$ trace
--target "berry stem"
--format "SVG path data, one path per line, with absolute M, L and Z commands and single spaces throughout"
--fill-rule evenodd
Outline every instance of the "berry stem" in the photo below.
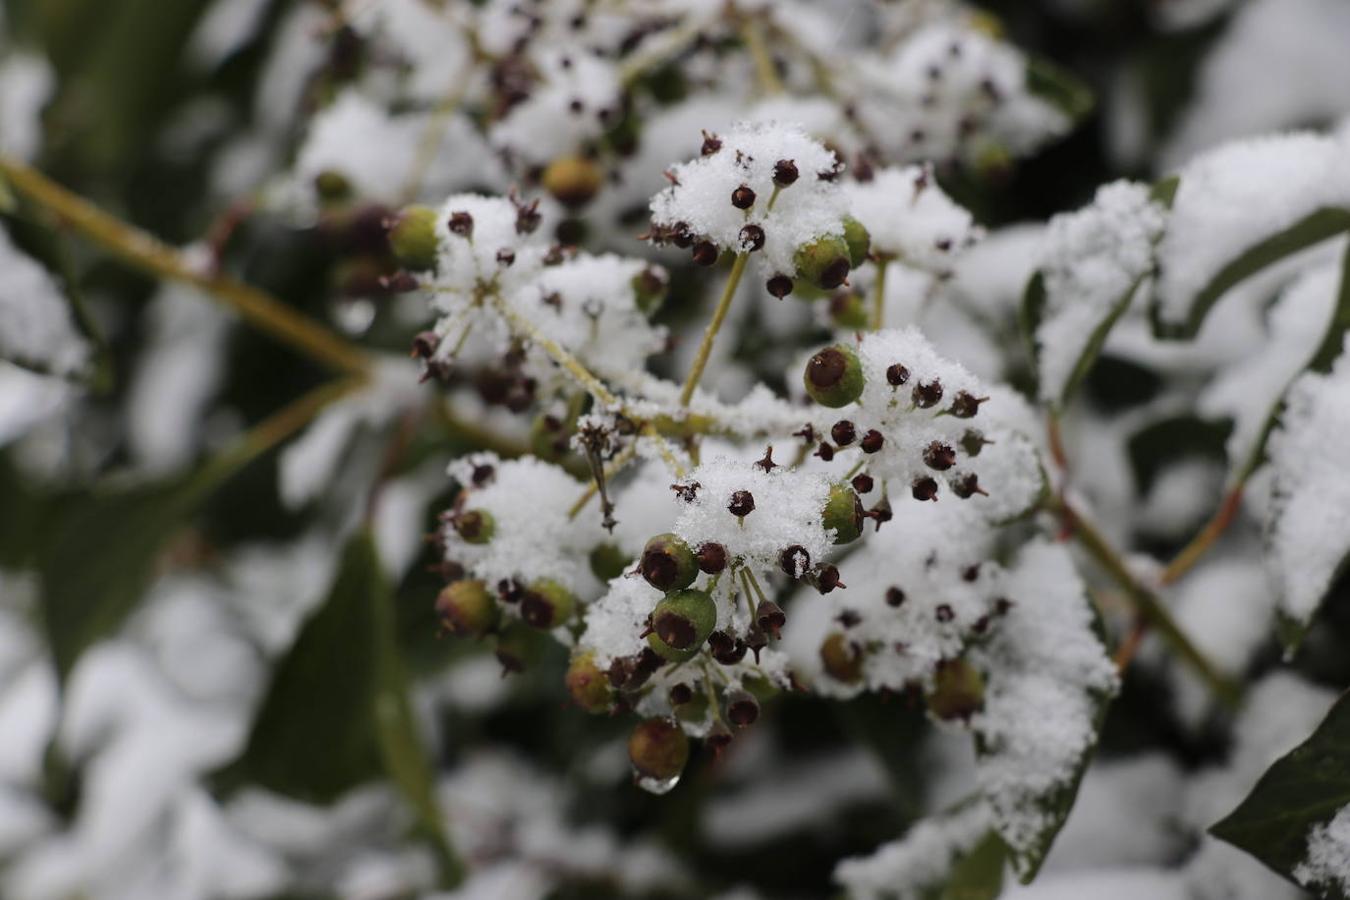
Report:
M 113 216 L 17 160 L 0 156 L 0 173 L 18 192 L 54 213 L 64 223 L 129 264 L 150 274 L 192 285 L 233 309 L 247 322 L 339 372 L 364 375 L 369 371 L 369 358 L 361 348 L 267 294 L 229 276 L 211 273 L 178 249 Z
M 604 469 L 603 476 L 607 482 L 636 457 L 636 444 L 632 443 L 620 451 L 609 463 Z M 575 519 L 582 511 L 593 497 L 597 495 L 599 491 L 598 483 L 594 479 L 568 511 L 568 519 Z
M 1061 519 L 1067 532 L 1072 535 L 1108 576 L 1120 586 L 1135 608 L 1138 615 L 1157 631 L 1164 641 L 1193 668 L 1223 702 L 1231 706 L 1239 700 L 1239 688 L 1214 665 L 1190 640 L 1155 594 L 1143 585 L 1129 569 L 1124 560 L 1101 533 L 1062 498 L 1052 501 L 1052 509 Z
M 1240 480 L 1228 490 L 1215 514 L 1204 527 L 1177 555 L 1165 568 L 1159 579 L 1162 585 L 1169 585 L 1174 583 L 1187 573 L 1210 548 L 1226 530 L 1236 517 L 1237 513 L 1240 508 L 1245 486 Z
M 877 272 L 876 276 L 873 314 L 872 319 L 872 330 L 877 331 L 882 330 L 884 323 L 884 314 L 886 275 L 890 258 L 886 256 L 879 256 L 876 261 Z
M 682 389 L 679 402 L 681 406 L 688 406 L 704 372 L 715 340 L 730 308 L 737 287 L 745 270 L 749 257 L 749 253 L 740 253 L 736 257 L 719 302 L 708 325 L 688 376 Z
M 758 22 L 754 18 L 747 17 L 742 19 L 739 30 L 743 41 L 753 61 L 757 82 L 762 93 L 768 97 L 783 93 L 784 88 Z
M 614 409 L 621 405 L 619 400 L 598 377 L 592 373 L 568 351 L 538 330 L 530 320 L 523 316 L 495 291 L 488 295 L 491 301 L 516 334 L 538 345 L 550 358 L 567 372 L 605 408 Z

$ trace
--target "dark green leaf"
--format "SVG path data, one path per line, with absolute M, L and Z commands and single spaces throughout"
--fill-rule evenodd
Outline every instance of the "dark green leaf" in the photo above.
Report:
M 1093 110 L 1094 98 L 1091 91 L 1084 82 L 1068 71 L 1044 59 L 1033 57 L 1028 60 L 1026 70 L 1026 85 L 1029 92 L 1053 105 L 1074 121 L 1081 120 Z
M 1252 791 L 1233 812 L 1210 829 L 1211 834 L 1250 853 L 1280 875 L 1293 881 L 1293 871 L 1305 858 L 1309 833 L 1314 827 L 1330 821 L 1343 806 L 1350 805 L 1350 700 L 1343 694 L 1309 739 L 1273 764 L 1258 781 Z M 1329 884 L 1320 896 L 1345 899 L 1344 893 Z
M 940 900 L 994 900 L 1002 891 L 1004 867 L 1007 856 L 1007 847 L 997 833 L 991 830 L 967 855 L 958 862 L 940 896 Z
M 1252 245 L 1223 267 L 1193 299 L 1185 321 L 1178 324 L 1160 322 L 1155 311 L 1154 324 L 1161 337 L 1194 338 L 1212 306 L 1232 287 L 1265 268 L 1291 255 L 1344 232 L 1350 229 L 1350 209 L 1327 207 L 1317 210 L 1285 229 Z

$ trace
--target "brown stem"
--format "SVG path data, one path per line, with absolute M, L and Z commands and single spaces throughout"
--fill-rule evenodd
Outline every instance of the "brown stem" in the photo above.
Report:
M 1162 585 L 1173 584 L 1186 574 L 1213 545 L 1235 519 L 1240 508 L 1244 490 L 1244 484 L 1240 482 L 1229 489 L 1215 514 L 1190 543 L 1186 545 L 1166 567 L 1162 573 L 1159 580 Z

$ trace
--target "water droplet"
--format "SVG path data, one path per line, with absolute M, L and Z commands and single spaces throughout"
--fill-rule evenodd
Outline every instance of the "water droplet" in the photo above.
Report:
M 671 791 L 680 781 L 679 775 L 663 780 L 657 779 L 634 772 L 634 781 L 637 786 L 654 795 L 664 795 Z

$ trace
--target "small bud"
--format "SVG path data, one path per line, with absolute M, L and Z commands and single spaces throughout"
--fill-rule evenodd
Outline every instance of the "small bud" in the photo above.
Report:
M 592 161 L 575 156 L 557 158 L 549 164 L 541 176 L 541 185 L 556 199 L 567 208 L 578 208 L 588 203 L 600 189 L 603 179 L 600 169 Z
M 679 776 L 687 763 L 689 754 L 689 744 L 687 736 L 674 720 L 667 718 L 652 718 L 639 723 L 630 735 L 628 746 L 630 760 L 635 770 L 642 776 L 661 782 L 668 781 Z
M 890 586 L 885 593 L 885 601 L 887 605 L 893 608 L 898 608 L 906 601 L 906 593 L 900 588 L 896 586 Z
M 816 589 L 823 595 L 827 594 L 836 589 L 844 589 L 848 586 L 842 582 L 840 572 L 834 564 L 825 564 L 818 568 L 815 574 Z
M 870 454 L 875 453 L 882 449 L 884 442 L 884 436 L 878 431 L 874 429 L 868 431 L 863 437 L 860 443 L 860 447 L 864 453 Z
M 616 545 L 612 543 L 602 543 L 594 548 L 589 555 L 589 565 L 594 575 L 603 582 L 607 582 L 623 574 L 629 562 L 629 557 Z
M 916 500 L 923 501 L 936 500 L 938 489 L 938 483 L 931 477 L 923 476 L 912 481 L 912 495 Z
M 826 442 L 821 442 L 813 455 L 816 456 L 826 462 L 833 460 L 835 454 L 833 446 Z
M 867 230 L 858 220 L 850 216 L 843 219 L 844 232 L 844 239 L 848 250 L 851 267 L 855 269 L 862 265 L 867 259 L 870 251 L 870 236 Z
M 644 579 L 655 588 L 662 591 L 678 590 L 689 586 L 698 575 L 698 564 L 693 552 L 685 541 L 673 533 L 665 533 L 652 538 L 646 543 L 641 558 L 639 568 Z
M 983 707 L 984 691 L 984 681 L 980 672 L 963 659 L 952 659 L 939 662 L 935 674 L 934 683 L 927 697 L 929 711 L 938 719 L 947 721 L 957 720 L 966 721 Z
M 687 589 L 671 592 L 657 604 L 651 615 L 652 632 L 647 638 L 649 646 L 665 659 L 682 660 L 691 657 L 710 636 L 716 623 L 717 612 L 715 603 L 705 591 Z
M 755 191 L 743 183 L 733 191 L 731 197 L 731 203 L 736 209 L 746 210 L 750 209 L 754 204 L 756 199 L 756 195 Z
M 540 579 L 533 583 L 525 592 L 521 599 L 520 606 L 521 618 L 530 626 L 542 630 L 554 628 L 566 621 L 571 615 L 576 605 L 576 599 L 565 587 L 550 579 Z
M 909 370 L 902 364 L 896 363 L 889 366 L 886 371 L 886 375 L 887 381 L 891 386 L 896 387 L 903 385 L 909 380 L 910 374 Z
M 415 271 L 423 271 L 431 269 L 436 265 L 438 245 L 435 232 L 436 212 L 424 206 L 412 206 L 404 209 L 389 233 L 389 243 L 395 257 L 402 266 Z
M 489 511 L 478 509 L 471 509 L 453 516 L 452 523 L 454 530 L 466 543 L 478 545 L 489 543 L 495 531 L 495 520 Z
M 779 565 L 781 570 L 791 578 L 795 580 L 802 578 L 809 569 L 811 564 L 809 551 L 800 545 L 791 545 L 779 553 Z
M 699 570 L 707 574 L 715 575 L 723 571 L 727 567 L 728 557 L 726 549 L 721 543 L 708 542 L 700 545 L 696 553 L 696 559 Z
M 982 432 L 976 429 L 967 429 L 960 440 L 963 451 L 972 458 L 978 456 L 984 445 L 994 443 L 986 440 Z
M 413 339 L 411 353 L 412 358 L 430 359 L 435 353 L 440 343 L 440 337 L 433 331 L 420 331 Z
M 977 473 L 957 474 L 949 480 L 950 487 L 957 498 L 968 499 L 976 494 L 988 496 L 987 492 L 983 490 L 979 484 Z
M 835 443 L 840 446 L 846 446 L 852 443 L 856 438 L 856 429 L 853 423 L 848 420 L 840 420 L 833 425 L 831 429 L 831 436 Z
M 870 493 L 874 487 L 874 481 L 872 477 L 865 473 L 860 473 L 853 478 L 851 483 L 855 491 L 860 494 Z
M 766 281 L 766 290 L 773 296 L 780 299 L 792 293 L 794 286 L 793 278 L 785 275 L 779 274 L 773 276 Z
M 941 441 L 934 440 L 928 444 L 923 453 L 923 458 L 926 465 L 931 468 L 940 471 L 945 471 L 951 468 L 956 462 L 956 452 L 951 446 Z
M 596 666 L 593 654 L 588 652 L 573 654 L 565 676 L 565 684 L 572 699 L 582 709 L 591 713 L 605 713 L 611 708 L 613 701 L 613 692 L 607 675 Z
M 799 172 L 794 160 L 780 159 L 775 164 L 773 171 L 773 182 L 780 187 L 791 186 L 799 177 Z
M 849 247 L 842 237 L 834 235 L 825 235 L 799 247 L 793 257 L 797 274 L 808 282 L 826 290 L 836 288 L 846 280 L 850 269 Z
M 843 484 L 836 484 L 831 487 L 822 517 L 824 528 L 835 531 L 834 544 L 838 545 L 850 543 L 861 535 L 864 521 L 863 507 L 858 496 L 850 487 Z
M 448 221 L 448 228 L 451 233 L 467 239 L 471 239 L 474 227 L 474 221 L 472 215 L 466 211 L 460 211 L 452 213 Z
M 843 344 L 837 344 L 820 351 L 809 360 L 804 372 L 803 381 L 806 391 L 818 403 L 829 408 L 839 408 L 855 401 L 861 396 L 864 386 L 864 377 L 860 361 L 852 348 Z
M 760 629 L 776 639 L 780 636 L 780 629 L 786 625 L 786 616 L 780 607 L 772 601 L 767 600 L 760 603 L 755 612 L 755 622 Z
M 691 253 L 691 259 L 695 264 L 706 267 L 714 265 L 717 261 L 719 257 L 719 252 L 715 244 L 709 241 L 701 241 L 693 246 Z
M 835 632 L 826 637 L 820 648 L 819 655 L 825 672 L 836 680 L 848 684 L 855 684 L 862 680 L 862 654 L 860 648 L 841 633 Z
M 746 490 L 738 490 L 733 493 L 727 507 L 728 511 L 739 518 L 743 518 L 751 513 L 755 508 L 755 502 L 752 493 Z
M 498 607 L 482 580 L 461 580 L 448 585 L 440 592 L 435 603 L 435 609 L 442 627 L 451 634 L 462 637 L 482 637 L 494 627 L 498 618 Z
M 977 414 L 981 404 L 989 400 L 988 396 L 978 398 L 965 391 L 958 391 L 948 411 L 957 418 L 972 418 Z
M 742 690 L 736 690 L 729 694 L 726 701 L 727 707 L 727 719 L 738 728 L 746 727 L 754 723 L 758 718 L 760 709 L 758 700 L 749 692 Z
M 956 617 L 953 609 L 948 603 L 939 603 L 935 610 L 935 617 L 937 621 L 943 624 L 949 623 Z
M 765 245 L 766 237 L 764 229 L 759 225 L 751 223 L 743 226 L 739 233 L 740 249 L 745 252 L 754 252 L 759 250 Z M 791 284 L 789 279 L 788 290 L 783 293 L 785 294 L 791 291 Z
M 722 141 L 716 136 L 705 131 L 703 134 L 703 141 L 701 147 L 701 155 L 706 156 L 712 155 L 719 151 L 722 147 Z
M 635 304 L 640 311 L 649 316 L 656 312 L 664 302 L 668 292 L 668 280 L 660 269 L 648 266 L 632 278 L 631 285 L 634 292 Z
M 912 390 L 912 398 L 915 405 L 921 408 L 930 408 L 940 402 L 943 394 L 943 390 L 940 380 L 934 379 L 930 382 L 919 381 Z

